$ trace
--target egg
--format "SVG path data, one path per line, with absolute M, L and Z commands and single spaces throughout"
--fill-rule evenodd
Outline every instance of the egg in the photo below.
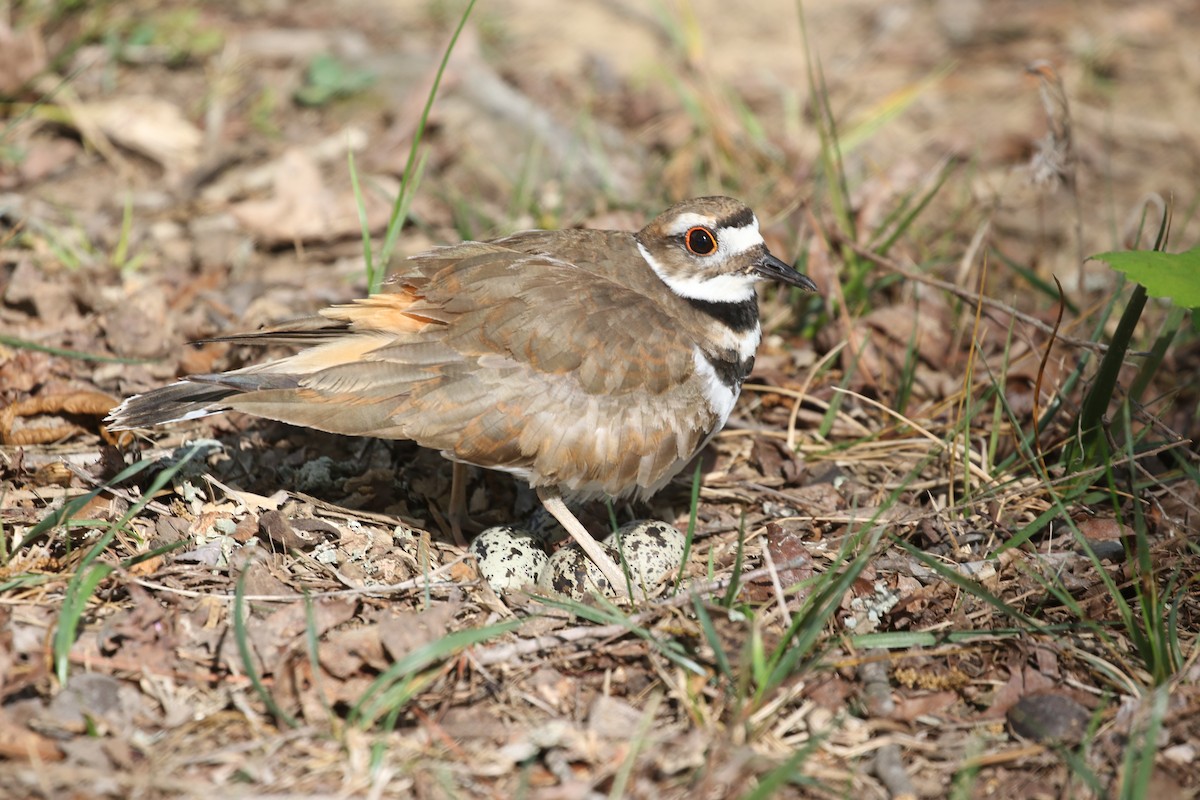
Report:
M 674 527 L 664 522 L 653 520 L 643 520 L 626 524 L 604 540 L 604 544 L 615 550 L 622 551 L 634 583 L 648 590 L 652 589 L 666 577 L 672 577 L 678 573 L 683 557 L 685 541 L 684 535 Z
M 563 595 L 578 600 L 583 599 L 594 593 L 610 596 L 615 594 L 609 582 L 598 568 L 576 543 L 572 542 L 559 548 L 549 559 L 536 586 L 543 593 Z M 610 547 L 604 546 L 609 556 L 619 563 L 619 554 Z
M 496 526 L 484 530 L 469 545 L 468 552 L 475 556 L 481 576 L 495 592 L 502 593 L 537 584 L 540 576 L 544 571 L 549 558 L 536 537 L 528 531 L 511 526 Z
M 660 521 L 645 520 L 626 524 L 603 541 L 602 546 L 616 563 L 621 563 L 622 552 L 635 586 L 650 590 L 659 584 L 663 578 L 674 574 L 680 567 L 684 549 L 684 535 L 670 525 Z M 576 599 L 582 599 L 593 593 L 613 596 L 612 588 L 599 570 L 577 545 L 572 542 L 563 546 L 551 556 L 538 583 L 538 590 L 563 595 Z

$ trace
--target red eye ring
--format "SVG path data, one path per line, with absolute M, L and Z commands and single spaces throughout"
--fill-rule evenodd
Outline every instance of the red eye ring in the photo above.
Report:
M 718 247 L 716 236 L 710 229 L 703 226 L 696 226 L 689 229 L 684 236 L 684 242 L 689 252 L 702 256 L 711 255 Z

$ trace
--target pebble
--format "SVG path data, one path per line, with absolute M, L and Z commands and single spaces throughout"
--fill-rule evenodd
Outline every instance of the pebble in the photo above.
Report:
M 1082 740 L 1092 715 L 1088 709 L 1072 698 L 1062 694 L 1051 692 L 1042 692 L 1023 697 L 1007 711 L 1007 720 L 1015 734 L 1038 742 L 1061 743 L 1073 745 Z

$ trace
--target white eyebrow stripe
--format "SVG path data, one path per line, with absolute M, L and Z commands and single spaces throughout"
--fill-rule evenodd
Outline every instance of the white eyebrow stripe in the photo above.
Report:
M 742 227 L 725 229 L 720 232 L 718 245 L 727 257 L 742 254 L 754 248 L 766 244 L 758 228 L 756 218 L 752 223 Z
M 718 237 L 718 246 L 727 256 L 744 252 L 764 242 L 759 229 L 759 224 L 756 216 L 752 216 L 750 224 L 735 228 L 715 229 L 715 223 L 710 217 L 692 212 L 678 215 L 666 232 L 670 236 L 681 236 L 694 227 L 705 227 L 713 230 Z
M 666 232 L 669 236 L 681 235 L 691 228 L 699 226 L 710 228 L 715 227 L 715 222 L 711 217 L 692 212 L 688 212 L 679 215 L 675 217 L 671 225 Z

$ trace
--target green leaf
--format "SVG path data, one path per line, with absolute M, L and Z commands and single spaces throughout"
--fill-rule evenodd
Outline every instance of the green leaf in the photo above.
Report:
M 329 54 L 319 54 L 311 63 L 306 75 L 306 83 L 294 93 L 294 99 L 302 105 L 311 107 L 324 105 L 338 98 L 348 96 L 369 88 L 375 82 L 375 74 L 369 70 L 352 68 Z
M 1170 298 L 1177 305 L 1187 308 L 1200 308 L 1200 245 L 1185 252 L 1176 254 L 1154 251 L 1129 251 L 1109 252 L 1095 255 L 1090 258 L 1105 262 L 1145 287 L 1149 296 Z

